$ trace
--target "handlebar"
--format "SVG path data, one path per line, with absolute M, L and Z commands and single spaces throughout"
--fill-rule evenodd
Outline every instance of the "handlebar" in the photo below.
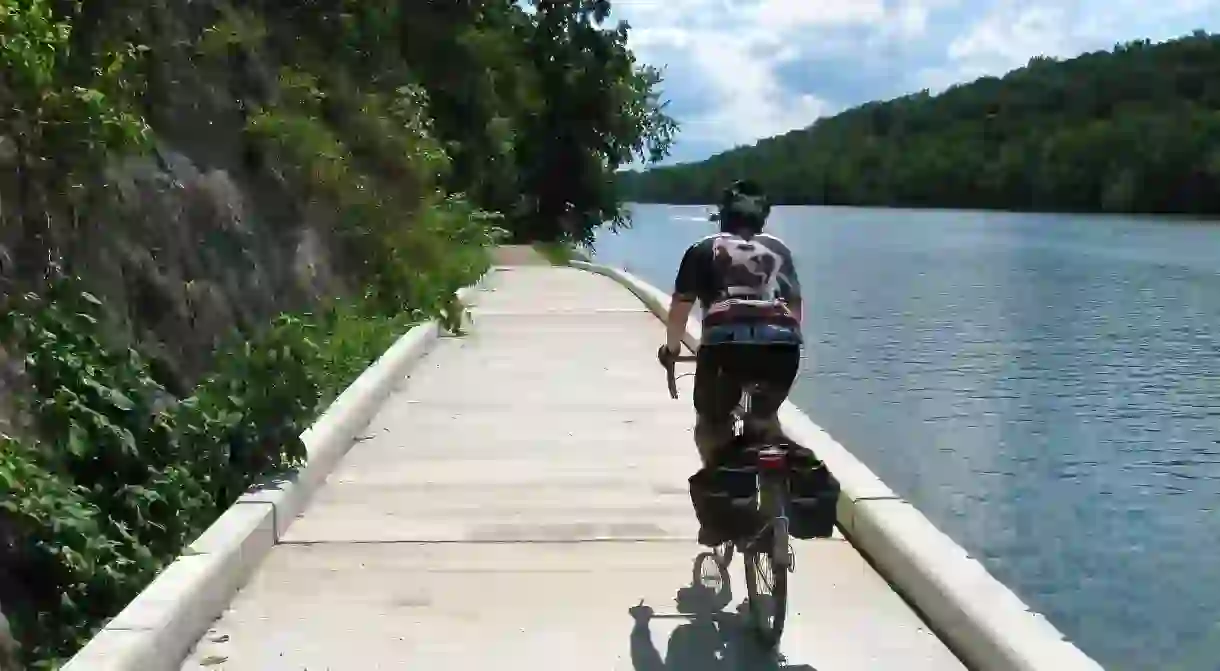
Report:
M 678 394 L 676 385 L 675 368 L 674 364 L 680 362 L 693 362 L 697 360 L 697 357 L 693 355 L 679 355 L 670 359 L 668 365 L 665 366 L 667 373 L 667 380 L 670 394 L 672 399 L 678 399 Z

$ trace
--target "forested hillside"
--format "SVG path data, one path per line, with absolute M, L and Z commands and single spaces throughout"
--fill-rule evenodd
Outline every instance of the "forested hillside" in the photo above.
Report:
M 620 190 L 629 201 L 695 204 L 713 202 L 724 183 L 743 175 L 762 181 L 780 203 L 1009 209 L 1014 210 L 1220 214 L 1220 36 L 1198 33 L 1161 44 L 1137 41 L 1064 61 L 1040 57 L 1001 78 L 986 77 L 933 96 L 924 92 L 884 102 L 873 102 L 818 121 L 815 125 L 720 154 L 702 162 L 619 174 Z
M 675 126 L 659 109 L 657 71 L 637 63 L 626 46 L 627 28 L 607 23 L 610 2 L 596 0 L 4 0 L 0 13 L 0 669 L 53 668 L 113 616 L 252 482 L 300 463 L 304 451 L 298 436 L 342 389 L 415 322 L 435 316 L 456 327 L 461 309 L 452 294 L 488 268 L 487 246 L 507 235 L 524 240 L 584 240 L 605 222 L 622 221 L 612 171 L 636 157 L 664 155 Z

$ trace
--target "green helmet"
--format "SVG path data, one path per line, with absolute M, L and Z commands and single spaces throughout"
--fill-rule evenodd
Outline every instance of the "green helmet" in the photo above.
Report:
M 771 210 L 771 204 L 760 186 L 749 180 L 737 180 L 724 190 L 719 207 L 719 220 L 723 230 L 745 227 L 757 231 L 761 231 Z

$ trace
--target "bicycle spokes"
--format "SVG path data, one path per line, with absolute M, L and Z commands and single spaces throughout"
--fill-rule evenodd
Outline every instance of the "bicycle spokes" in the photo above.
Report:
M 777 570 L 767 553 L 748 553 L 746 564 L 746 578 L 748 594 L 748 604 L 753 622 L 753 628 L 760 640 L 765 646 L 773 648 L 777 646 L 782 633 L 786 618 L 787 598 L 787 571 Z

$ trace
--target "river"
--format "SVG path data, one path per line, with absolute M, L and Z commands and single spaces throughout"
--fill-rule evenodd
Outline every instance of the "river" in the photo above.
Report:
M 1220 666 L 1220 364 L 1220 224 L 1151 218 L 809 207 L 777 207 L 767 228 L 793 249 L 806 298 L 807 359 L 791 398 L 796 404 L 1088 653 L 1111 670 L 1216 671 Z M 598 236 L 595 259 L 629 269 L 668 292 L 684 247 L 713 230 L 705 207 L 637 205 L 632 229 Z

